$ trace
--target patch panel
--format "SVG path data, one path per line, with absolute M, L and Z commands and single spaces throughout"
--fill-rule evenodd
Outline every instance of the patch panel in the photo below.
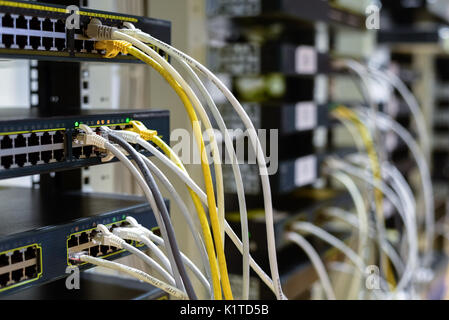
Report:
M 2 109 L 0 113 L 0 179 L 78 168 L 101 164 L 102 150 L 98 150 L 90 146 L 81 146 L 72 141 L 79 131 L 78 126 L 82 123 L 86 124 L 98 131 L 100 126 L 105 125 L 117 130 L 124 130 L 131 120 L 138 120 L 142 122 L 148 127 L 156 130 L 166 140 L 169 136 L 169 116 L 167 111 L 136 111 L 128 110 L 124 112 L 93 111 L 84 111 L 80 116 L 56 117 L 38 117 L 33 110 L 17 110 Z
M 6 251 L 0 253 L 0 292 L 32 282 L 39 279 L 43 272 L 42 263 L 42 251 L 40 246 L 36 244 L 31 245 Z
M 60 279 L 67 276 L 66 269 L 72 265 L 69 260 L 69 254 L 73 252 L 86 251 L 91 255 L 107 259 L 116 259 L 129 253 L 107 246 L 94 245 L 91 240 L 95 233 L 96 226 L 100 224 L 107 225 L 110 229 L 125 225 L 126 217 L 131 216 L 138 220 L 141 224 L 150 229 L 157 227 L 156 221 L 149 205 L 143 198 L 135 196 L 92 194 L 74 192 L 62 193 L 56 197 L 47 198 L 42 196 L 39 190 L 15 188 L 2 190 L 0 194 L 0 202 L 3 208 L 0 229 L 0 298 L 17 291 L 40 285 Z M 79 264 L 80 271 L 91 268 L 91 264 Z M 129 243 L 143 249 L 140 244 Z M 37 248 L 34 252 L 30 248 Z M 63 215 L 60 208 L 64 210 Z
M 138 62 L 134 57 L 121 55 L 113 59 L 105 59 L 99 51 L 95 50 L 94 41 L 87 39 L 82 32 L 93 17 L 101 20 L 103 24 L 122 28 L 124 22 L 132 22 L 138 28 L 155 36 L 165 42 L 170 43 L 170 34 L 171 24 L 167 21 L 142 17 L 130 16 L 87 9 L 79 10 L 80 28 L 74 31 L 66 29 L 66 19 L 71 13 L 63 6 L 35 3 L 31 4 L 27 1 L 0 1 L 0 55 L 11 56 L 18 58 L 24 58 L 81 61 L 99 61 L 97 60 L 116 62 Z M 161 55 L 165 54 L 160 50 Z

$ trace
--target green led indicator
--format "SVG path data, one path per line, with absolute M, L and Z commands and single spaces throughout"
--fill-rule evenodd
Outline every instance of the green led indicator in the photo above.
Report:
M 115 217 L 111 220 L 114 222 L 116 222 L 116 218 Z
M 126 215 L 122 215 L 122 220 L 125 220 L 126 219 Z
M 75 127 L 79 127 L 79 122 L 75 122 Z
M 130 122 L 130 118 L 126 118 L 126 123 L 129 123 Z
M 252 236 L 250 232 L 249 231 L 248 234 L 249 240 Z

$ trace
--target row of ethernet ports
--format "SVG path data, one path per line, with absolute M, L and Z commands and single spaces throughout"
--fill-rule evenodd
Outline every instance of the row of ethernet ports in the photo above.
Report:
M 0 150 L 4 150 L 17 148 L 32 147 L 36 146 L 45 145 L 59 144 L 64 143 L 65 139 L 65 134 L 61 131 L 54 131 L 56 132 L 33 133 L 29 134 L 7 135 L 0 137 Z
M 37 152 L 26 154 L 21 154 L 6 156 L 1 157 L 0 164 L 2 169 L 10 169 L 14 167 L 18 167 L 20 168 L 29 166 L 33 166 L 39 164 L 47 164 L 52 163 L 61 162 L 65 161 L 65 152 L 63 148 L 59 150 L 51 150 L 47 151 Z
M 67 242 L 68 256 L 71 254 L 83 251 L 94 257 L 101 257 L 110 255 L 121 251 L 123 250 L 113 246 L 105 245 L 99 245 L 94 243 L 93 240 L 98 231 L 94 229 L 75 234 L 70 236 Z M 111 231 L 118 227 L 123 227 L 129 224 L 126 222 L 120 222 L 106 227 Z M 79 262 L 73 261 L 69 261 L 73 264 L 79 264 Z M 127 243 L 131 244 L 134 242 L 126 240 Z
M 34 36 L 17 35 L 7 34 L 2 34 L 1 41 L 5 48 L 9 49 L 14 48 L 32 50 L 59 51 L 66 51 L 67 47 L 67 42 L 65 38 L 40 37 Z M 95 41 L 89 40 L 75 40 L 74 48 L 76 52 L 83 53 L 98 53 L 95 49 Z
M 41 249 L 35 245 L 22 249 L 12 250 L 6 253 L 2 253 L 0 256 L 0 270 L 7 270 L 7 272 L 0 272 L 0 290 L 14 285 L 21 282 L 31 280 L 37 278 L 41 270 L 40 251 Z
M 47 18 L 41 18 L 25 16 L 21 15 L 19 16 L 15 16 L 8 14 L 3 15 L 1 20 L 3 28 L 11 28 L 31 30 L 42 31 L 53 32 L 66 33 L 66 28 L 64 20 L 54 20 Z

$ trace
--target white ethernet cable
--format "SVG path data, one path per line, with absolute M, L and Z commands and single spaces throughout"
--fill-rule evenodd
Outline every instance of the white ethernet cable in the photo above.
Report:
M 207 257 L 207 253 L 200 233 L 196 231 L 192 217 L 189 214 L 187 207 L 179 194 L 167 178 L 159 168 L 155 165 L 147 158 L 142 154 L 142 158 L 146 163 L 148 167 L 152 172 L 161 182 L 171 195 L 183 214 L 184 218 L 186 219 L 188 226 L 192 234 L 193 238 L 201 257 L 203 266 L 206 272 L 207 280 L 203 279 L 203 275 L 191 261 L 181 252 L 181 255 L 185 262 L 187 267 L 193 272 L 208 291 L 213 300 L 213 291 L 210 285 L 211 281 L 211 272 Z
M 357 253 L 364 261 L 365 257 L 365 250 L 367 243 L 369 225 L 369 221 L 368 214 L 363 198 L 357 186 L 354 182 L 348 175 L 341 172 L 335 172 L 331 171 L 330 176 L 334 178 L 342 184 L 346 188 L 350 195 L 354 203 L 359 221 L 360 223 L 358 239 L 358 244 Z M 357 296 L 360 286 L 361 276 L 359 272 L 357 275 L 353 277 L 352 282 L 349 293 L 349 297 Z
M 321 260 L 319 255 L 309 242 L 303 237 L 297 233 L 293 232 L 286 232 L 285 236 L 287 240 L 299 246 L 307 255 L 312 263 L 313 266 L 317 273 L 324 291 L 329 301 L 330 300 L 336 300 L 335 294 L 329 278 L 329 276 L 322 261 Z
M 77 258 L 81 261 L 114 270 L 127 274 L 133 277 L 150 284 L 166 292 L 176 298 L 184 300 L 189 300 L 186 294 L 177 288 L 170 285 L 161 281 L 154 277 L 142 271 L 125 265 L 110 261 L 93 257 L 86 255 L 82 254 Z
M 107 150 L 119 159 L 128 169 L 134 177 L 144 193 L 146 198 L 149 203 L 162 234 L 163 237 L 167 242 L 168 238 L 166 228 L 163 222 L 157 205 L 154 198 L 153 194 L 138 170 L 124 154 L 120 150 L 110 143 L 104 138 L 98 135 L 88 126 L 82 123 L 79 128 L 86 133 L 77 135 L 77 140 L 86 145 L 93 145 L 99 148 Z M 172 247 L 168 246 L 167 250 L 169 259 L 173 267 L 175 281 L 183 288 L 183 282 L 175 264 Z
M 420 149 L 419 146 L 412 136 L 404 127 L 387 115 L 380 112 L 377 116 L 376 125 L 383 131 L 391 130 L 397 134 L 406 144 L 411 152 L 416 162 L 421 176 L 422 188 L 426 209 L 425 219 L 426 229 L 425 253 L 423 261 L 425 267 L 427 267 L 432 260 L 433 252 L 433 244 L 435 237 L 435 225 L 434 208 L 433 187 L 429 168 L 427 162 Z M 358 114 L 363 117 L 369 117 L 370 115 L 366 113 L 363 109 L 357 109 Z
M 340 240 L 329 233 L 318 227 L 310 223 L 306 222 L 294 222 L 291 226 L 292 229 L 298 232 L 304 232 L 312 234 L 317 237 L 328 243 L 332 246 L 336 248 L 340 251 L 345 254 L 348 259 L 364 274 L 365 265 L 363 261 L 356 252 L 355 252 Z
M 137 45 L 136 41 L 130 41 L 129 37 L 124 37 L 120 34 L 126 33 L 133 37 L 140 39 L 144 42 L 157 46 L 170 55 L 186 62 L 193 68 L 205 75 L 224 95 L 231 104 L 244 124 L 248 132 L 251 144 L 253 148 L 257 158 L 263 191 L 267 234 L 268 253 L 271 273 L 277 299 L 286 299 L 282 292 L 281 282 L 280 280 L 277 262 L 275 239 L 272 202 L 270 182 L 268 176 L 268 172 L 267 165 L 261 143 L 257 136 L 253 123 L 241 105 L 228 88 L 224 85 L 222 81 L 209 70 L 197 61 L 191 57 L 171 46 L 137 29 L 120 29 L 120 31 L 112 29 L 108 32 L 112 39 L 112 33 L 120 40 L 125 40 Z
M 249 289 L 250 283 L 249 279 L 250 275 L 249 254 L 249 235 L 247 209 L 246 204 L 244 187 L 240 169 L 233 144 L 233 141 L 230 136 L 224 120 L 219 111 L 215 103 L 201 80 L 188 64 L 178 57 L 174 56 L 189 75 L 199 90 L 202 96 L 204 97 L 224 139 L 226 151 L 231 159 L 231 166 L 235 180 L 239 206 L 242 239 L 243 245 L 243 269 L 242 273 L 243 277 L 242 288 L 242 300 L 249 300 Z M 223 228 L 223 244 L 224 242 L 224 238 L 225 228 Z
M 124 249 L 135 255 L 162 276 L 170 285 L 175 286 L 176 284 L 174 278 L 163 268 L 155 261 L 144 253 L 138 249 L 127 243 L 126 241 L 110 232 L 104 225 L 100 224 L 97 227 L 98 234 L 95 235 L 93 242 L 103 245 L 107 245 L 116 247 L 120 249 Z
M 114 235 L 124 240 L 129 240 L 133 241 L 140 242 L 147 246 L 148 250 L 155 255 L 155 256 L 160 262 L 166 271 L 172 275 L 173 273 L 170 263 L 168 259 L 162 250 L 152 242 L 145 238 L 144 234 L 139 234 L 139 230 L 129 230 L 125 227 L 118 227 L 120 228 L 115 228 L 112 232 Z
M 209 279 L 211 279 L 210 266 L 208 262 L 207 255 L 204 244 L 201 238 L 200 233 L 198 233 L 196 229 L 193 221 L 185 204 L 179 194 L 172 185 L 164 174 L 145 156 L 141 155 L 142 160 L 145 162 L 148 167 L 158 178 L 167 189 L 173 197 L 174 201 L 179 207 L 185 219 L 193 237 L 198 250 L 199 250 L 202 261 Z M 117 135 L 121 137 L 128 142 L 134 144 L 138 144 L 139 140 L 146 141 L 141 139 L 139 134 L 133 132 L 127 131 L 118 131 L 112 130 L 107 127 L 102 127 L 102 129 L 108 132 L 112 132 Z M 150 144 L 148 144 L 156 150 L 158 150 Z M 163 156 L 159 151 L 158 149 L 159 154 Z M 154 151 L 152 149 L 150 152 Z
M 359 168 L 349 165 L 342 161 L 334 158 L 328 158 L 327 162 L 330 168 L 343 171 L 362 180 L 367 182 L 382 191 L 391 203 L 395 206 L 404 222 L 405 227 L 408 240 L 408 257 L 404 273 L 397 286 L 395 289 L 396 292 L 401 292 L 413 279 L 414 272 L 417 266 L 418 258 L 417 230 L 413 227 L 414 225 L 409 213 L 405 209 L 401 201 L 399 200 L 394 191 L 382 182 L 380 183 L 371 179 L 370 174 Z
M 156 254 L 164 258 L 168 261 L 163 252 L 157 247 L 153 241 L 162 247 L 165 248 L 165 244 L 163 240 L 155 235 L 149 230 L 141 226 L 135 219 L 130 217 L 127 221 L 135 221 L 135 224 L 140 227 L 122 227 L 114 229 L 113 232 L 116 235 L 121 238 L 126 239 L 137 241 L 144 243 L 148 247 Z M 206 289 L 211 294 L 212 289 L 210 284 L 199 269 L 197 267 L 185 254 L 181 253 L 182 259 L 186 265 L 200 281 L 200 282 Z M 158 241 L 154 241 L 154 237 L 158 237 Z M 152 234 L 151 240 L 147 234 Z
M 219 154 L 218 146 L 216 141 L 215 134 L 207 114 L 200 101 L 190 86 L 182 76 L 163 58 L 154 50 L 150 47 L 136 38 L 122 32 L 130 29 L 118 29 L 114 27 L 103 26 L 99 20 L 93 19 L 90 23 L 86 32 L 88 37 L 97 39 L 98 40 L 120 40 L 127 41 L 150 57 L 163 67 L 184 90 L 189 99 L 192 103 L 202 122 L 206 128 L 206 132 L 209 138 L 214 164 L 217 186 L 217 199 L 219 212 L 218 212 L 221 223 L 224 221 L 224 194 L 221 161 Z M 195 126 L 200 124 L 191 124 Z
M 401 79 L 397 75 L 390 71 L 382 71 L 372 67 L 368 66 L 368 70 L 373 74 L 375 78 L 380 79 L 388 83 L 394 87 L 401 95 L 408 106 L 410 110 L 415 121 L 417 130 L 422 147 L 425 151 L 425 155 L 429 153 L 430 143 L 430 138 L 427 130 L 427 126 L 425 122 L 425 118 L 423 113 L 416 98 Z
M 325 213 L 329 216 L 343 221 L 355 228 L 360 228 L 359 221 L 355 214 L 346 211 L 340 208 L 332 207 L 326 209 Z M 397 272 L 402 275 L 404 271 L 404 264 L 401 258 L 398 254 L 394 248 L 389 242 L 382 238 L 382 242 L 379 244 L 381 248 L 389 258 Z M 370 227 L 369 232 L 369 238 L 373 239 L 374 241 L 379 242 L 379 239 L 376 235 L 375 229 Z
M 249 296 L 249 280 L 250 270 L 248 254 L 249 256 L 249 235 L 246 204 L 244 188 L 241 174 L 234 148 L 233 143 L 225 123 L 215 103 L 199 77 L 187 63 L 177 55 L 172 56 L 179 62 L 181 66 L 191 78 L 199 90 L 201 94 L 205 99 L 208 105 L 224 139 L 226 150 L 231 159 L 231 165 L 235 179 L 239 205 L 242 238 L 243 240 L 243 266 L 242 299 L 247 300 Z M 123 24 L 129 29 L 136 31 L 136 29 L 133 24 L 127 22 Z M 223 244 L 225 228 L 222 228 L 222 232 Z M 145 41 L 145 39 L 140 39 L 140 37 L 135 37 L 141 41 Z M 136 34 L 131 33 L 131 37 Z
M 187 173 L 182 170 L 175 164 L 165 155 L 155 147 L 149 143 L 142 139 L 138 139 L 137 143 L 149 151 L 158 159 L 165 165 L 174 173 L 189 187 L 195 192 L 203 203 L 208 207 L 207 196 L 205 193 L 191 178 Z M 251 267 L 257 274 L 266 285 L 275 293 L 275 287 L 272 280 L 261 268 L 250 255 L 249 258 Z M 243 253 L 243 244 L 227 222 L 225 220 L 225 231 L 242 255 Z M 126 139 L 125 134 L 121 133 L 122 138 Z M 120 133 L 120 131 L 115 133 Z
M 138 144 L 145 149 L 150 152 L 154 155 L 171 169 L 177 172 L 181 171 L 183 173 L 183 177 L 189 179 L 188 174 L 179 169 L 177 165 L 175 164 L 163 154 L 156 148 L 152 145 L 140 137 L 140 135 L 133 132 L 125 131 L 112 131 L 116 134 L 119 135 L 123 138 L 131 143 Z M 191 188 L 199 197 L 199 192 L 203 191 L 197 187 L 195 188 Z M 207 206 L 207 197 L 205 203 Z M 226 230 L 227 228 L 225 225 L 224 229 Z M 151 166 L 148 162 L 146 163 Z M 248 282 L 249 284 L 249 279 Z
M 416 201 L 411 188 L 399 170 L 389 162 L 384 162 L 381 164 L 383 177 L 387 181 L 391 180 L 391 185 L 393 189 L 398 191 L 398 195 L 401 199 L 403 203 L 404 207 L 406 211 L 410 212 L 413 221 L 416 229 Z M 369 160 L 366 156 L 359 154 L 348 155 L 347 159 L 356 165 L 360 166 L 364 166 L 368 164 Z

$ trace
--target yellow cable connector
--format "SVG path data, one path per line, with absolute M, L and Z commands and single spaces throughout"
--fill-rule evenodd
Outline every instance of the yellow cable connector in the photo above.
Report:
M 158 135 L 157 131 L 148 129 L 147 128 L 142 122 L 138 121 L 131 121 L 129 124 L 133 127 L 125 130 L 129 131 L 134 132 L 139 134 L 144 141 L 149 141 L 153 140 L 154 137 Z
M 107 53 L 103 56 L 106 58 L 114 58 L 120 53 L 124 54 L 128 54 L 128 50 L 132 45 L 132 44 L 126 41 L 112 40 L 103 40 L 105 41 L 100 41 L 96 42 L 95 47 L 98 50 L 105 50 L 106 52 Z

